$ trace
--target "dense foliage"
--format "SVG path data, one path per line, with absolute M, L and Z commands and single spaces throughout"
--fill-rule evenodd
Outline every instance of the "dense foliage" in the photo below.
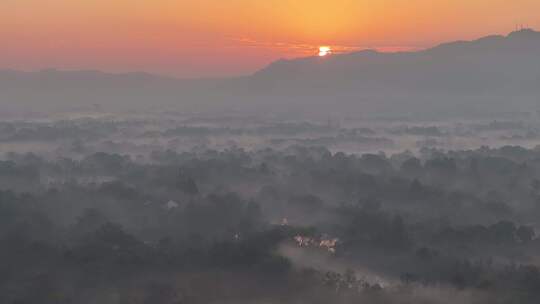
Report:
M 281 151 L 266 149 L 250 152 L 239 149 L 197 152 L 156 151 L 145 162 L 120 154 L 96 153 L 79 159 L 63 158 L 48 159 L 32 154 L 8 154 L 0 164 L 0 258 L 0 303 L 259 303 L 347 303 L 364 300 L 374 303 L 445 303 L 445 294 L 451 294 L 462 303 L 537 303 L 540 299 L 540 269 L 536 266 L 540 244 L 535 232 L 540 211 L 540 151 L 514 147 L 445 152 L 426 148 L 420 154 L 402 153 L 388 157 L 381 153 L 358 156 L 331 152 L 323 148 L 294 147 Z M 320 247 L 298 246 L 294 237 L 316 239 L 335 238 L 331 253 Z

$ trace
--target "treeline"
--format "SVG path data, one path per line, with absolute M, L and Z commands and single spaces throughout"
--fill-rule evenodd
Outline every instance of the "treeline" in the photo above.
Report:
M 136 159 L 125 155 L 98 153 L 78 159 L 49 159 L 31 154 L 8 154 L 0 163 L 0 302 L 8 303 L 297 303 L 301 301 L 313 303 L 368 301 L 374 303 L 439 303 L 429 295 L 448 292 L 457 296 L 474 295 L 463 303 L 537 303 L 540 295 L 540 272 L 536 265 L 540 241 L 536 232 L 540 203 L 540 151 L 513 147 L 459 151 L 424 150 L 418 155 L 405 153 L 389 156 L 383 154 L 351 155 L 330 152 L 323 148 L 293 147 L 284 151 L 264 150 L 249 152 L 239 149 L 182 153 L 170 151 L 154 152 L 149 159 Z M 293 257 L 285 248 L 294 245 L 294 236 L 321 238 L 328 235 L 338 240 L 334 253 L 300 247 Z

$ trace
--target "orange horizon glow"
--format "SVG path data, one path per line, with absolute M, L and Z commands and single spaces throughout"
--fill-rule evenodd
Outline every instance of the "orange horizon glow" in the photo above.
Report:
M 97 69 L 115 72 L 142 71 L 186 77 L 241 75 L 250 73 L 279 58 L 314 56 L 320 53 L 320 45 L 332 45 L 332 52 L 340 53 L 366 49 L 377 49 L 385 51 L 413 50 L 430 47 L 446 41 L 473 39 L 492 34 L 506 34 L 514 29 L 517 24 L 526 24 L 534 28 L 540 28 L 540 1 L 536 0 L 340 0 L 277 0 L 272 2 L 247 0 L 76 0 L 2 0 L 0 6 L 0 68 L 31 70 L 53 67 L 63 69 Z

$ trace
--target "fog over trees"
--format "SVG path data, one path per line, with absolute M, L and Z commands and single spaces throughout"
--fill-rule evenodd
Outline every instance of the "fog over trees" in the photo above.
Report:
M 540 303 L 540 119 L 538 113 L 540 70 L 540 33 L 526 29 L 506 36 L 493 36 L 470 42 L 454 42 L 424 51 L 387 54 L 374 51 L 276 62 L 251 76 L 235 79 L 181 80 L 145 74 L 113 75 L 95 71 L 0 72 L 0 304 L 88 304 L 363 303 L 456 303 L 473 304 Z

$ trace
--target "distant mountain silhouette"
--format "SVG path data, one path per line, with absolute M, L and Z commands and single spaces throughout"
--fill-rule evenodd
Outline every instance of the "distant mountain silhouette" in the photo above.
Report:
M 540 33 L 532 30 L 520 30 L 505 36 L 490 36 L 473 41 L 461 41 L 443 44 L 430 49 L 414 52 L 382 53 L 372 50 L 322 57 L 314 57 L 277 61 L 248 77 L 231 79 L 199 80 L 181 80 L 140 73 L 114 75 L 95 71 L 63 72 L 52 70 L 30 73 L 11 71 L 0 71 L 0 107 L 19 106 L 39 110 L 93 104 L 102 104 L 108 109 L 122 109 L 171 107 L 180 110 L 200 111 L 229 109 L 256 113 L 260 111 L 325 115 L 345 113 L 349 115 L 370 114 L 391 115 L 413 113 L 438 113 L 464 115 L 511 111 L 536 111 L 540 106 Z
M 415 112 L 428 109 L 442 111 L 463 109 L 462 112 L 490 110 L 511 111 L 528 111 L 540 103 L 540 33 L 532 30 L 516 31 L 507 36 L 491 36 L 469 42 L 463 41 L 448 43 L 426 50 L 415 52 L 385 53 L 369 50 L 348 54 L 278 61 L 256 73 L 251 80 L 253 88 L 261 94 L 278 94 L 288 96 L 311 95 L 315 100 L 326 99 L 337 105 L 353 110 L 372 111 Z
M 90 110 L 98 108 L 108 111 L 114 111 L 123 112 L 135 110 L 140 111 L 165 109 L 190 103 L 196 105 L 199 97 L 209 89 L 216 87 L 218 83 L 228 83 L 224 80 L 183 80 L 144 73 L 135 73 L 115 74 L 96 71 L 61 71 L 53 69 L 48 69 L 36 72 L 24 72 L 9 70 L 0 70 L 0 110 L 47 112 Z

